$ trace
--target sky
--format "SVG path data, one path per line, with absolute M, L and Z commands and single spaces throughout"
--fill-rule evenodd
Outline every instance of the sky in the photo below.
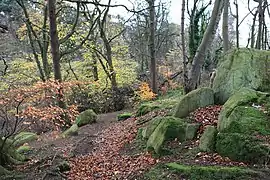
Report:
M 182 0 L 170 0 L 171 2 L 169 18 L 170 22 L 178 24 L 180 24 L 181 18 L 181 8 Z M 240 31 L 240 45 L 242 46 L 246 46 L 249 35 L 249 32 L 250 26 L 252 22 L 252 15 L 250 15 L 244 20 L 239 29 Z M 247 0 L 238 0 L 239 8 L 239 21 L 241 21 L 249 12 L 247 6 Z M 132 4 L 129 2 L 133 2 L 146 1 L 144 0 L 114 0 L 113 3 L 123 4 L 131 8 L 132 8 Z M 111 13 L 115 15 L 119 14 L 123 16 L 128 16 L 124 8 L 111 8 Z M 235 13 L 235 7 L 233 4 L 233 0 L 231 0 L 231 4 L 232 12 Z M 256 3 L 250 0 L 251 4 L 251 8 L 255 7 Z M 191 4 L 192 4 L 192 0 L 186 0 Z M 105 3 L 108 0 L 104 0 Z M 207 2 L 209 1 L 204 0 Z

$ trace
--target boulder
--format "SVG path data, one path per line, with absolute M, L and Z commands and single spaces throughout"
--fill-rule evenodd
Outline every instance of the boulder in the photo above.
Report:
M 142 138 L 147 140 L 150 136 L 155 130 L 163 118 L 164 117 L 156 117 L 150 121 L 147 125 L 147 126 L 143 128 L 142 133 Z
M 2 176 L 11 174 L 13 173 L 7 170 L 7 169 L 0 165 L 0 176 Z
M 197 132 L 200 126 L 200 124 L 194 123 L 192 124 L 187 124 L 186 129 L 186 140 L 190 140 L 194 139 L 197 135 Z
M 216 77 L 213 83 L 213 87 L 215 94 L 215 102 L 217 103 L 224 104 L 234 92 L 239 90 L 239 89 L 244 87 L 247 88 L 266 92 L 270 90 L 270 70 L 269 72 L 270 64 L 270 51 L 266 51 L 251 49 L 246 49 L 236 49 L 232 50 L 220 59 L 217 69 Z
M 148 103 L 150 104 L 142 104 L 138 109 L 136 113 L 136 117 L 142 116 L 156 109 L 161 108 L 157 105 L 152 104 Z
M 180 119 L 173 117 L 168 116 L 163 118 L 150 136 L 147 142 L 147 149 L 150 150 L 154 150 L 158 155 L 160 152 L 161 148 L 165 141 L 176 138 L 181 142 L 185 140 L 185 135 L 186 123 L 181 119 Z
M 76 123 L 78 126 L 79 127 L 89 124 L 95 123 L 97 119 L 97 115 L 96 114 L 92 109 L 87 109 L 89 110 L 84 111 L 81 113 L 79 115 L 76 119 Z
M 21 132 L 15 136 L 14 139 L 14 146 L 18 147 L 19 146 L 23 145 L 24 143 L 28 143 L 32 141 L 37 140 L 38 138 L 37 134 L 30 132 Z
M 250 106 L 237 106 L 232 112 L 226 120 L 226 125 L 225 127 L 221 127 L 222 132 L 233 133 L 237 133 L 251 135 L 253 134 L 258 135 L 270 135 L 270 122 L 268 118 L 264 112 L 254 107 Z
M 174 162 L 172 163 L 167 163 L 166 166 L 167 167 L 173 172 L 177 172 L 182 175 L 181 176 L 181 177 L 185 177 L 185 179 L 200 180 L 248 180 L 255 179 L 250 177 L 256 177 L 256 179 L 261 179 L 260 176 L 261 172 L 258 171 L 258 172 L 251 169 L 239 167 L 235 166 L 236 167 L 230 166 L 232 167 L 224 166 L 208 166 L 192 165 L 178 164 Z
M 270 157 L 270 153 L 269 155 L 270 149 L 269 142 L 264 141 L 253 136 L 246 135 L 238 133 L 218 133 L 216 141 L 216 149 L 217 153 L 223 156 L 228 157 L 232 160 L 250 163 L 255 163 L 262 164 L 266 163 L 269 159 Z
M 16 151 L 21 154 L 28 153 L 30 151 L 31 151 L 32 148 L 28 145 L 22 145 L 24 146 L 20 146 Z
M 205 88 L 200 88 L 196 90 L 192 91 L 181 98 L 176 110 L 175 115 L 175 117 L 182 118 L 186 117 L 191 112 L 201 107 L 205 107 L 209 105 L 213 105 L 214 103 L 214 92 L 212 89 L 203 87 Z
M 64 138 L 68 136 L 73 136 L 78 135 L 78 132 L 79 128 L 77 124 L 73 124 L 71 127 L 62 133 L 62 137 L 64 137 Z
M 218 119 L 218 130 L 221 131 L 222 131 L 229 126 L 231 121 L 228 121 L 228 118 L 233 111 L 237 106 L 244 105 L 248 105 L 253 103 L 254 102 L 255 102 L 261 97 L 265 95 L 265 93 L 259 92 L 256 91 L 251 89 L 245 88 L 241 88 L 241 89 L 235 92 L 226 102 L 223 106 L 219 116 Z
M 117 120 L 120 121 L 122 121 L 128 119 L 132 117 L 132 113 L 121 113 L 123 114 L 118 114 L 117 116 Z
M 199 144 L 199 148 L 201 151 L 208 152 L 213 152 L 215 149 L 215 143 L 216 139 L 217 131 L 216 127 L 207 125 L 205 130 L 200 139 Z

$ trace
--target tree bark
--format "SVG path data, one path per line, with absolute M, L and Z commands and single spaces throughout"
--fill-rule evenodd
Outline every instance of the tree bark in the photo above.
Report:
M 50 24 L 50 34 L 51 50 L 53 62 L 54 72 L 54 78 L 59 84 L 60 82 L 60 88 L 58 94 L 58 106 L 65 109 L 66 107 L 66 105 L 64 99 L 63 89 L 61 84 L 62 80 L 60 62 L 60 57 L 59 44 L 59 40 L 57 28 L 56 15 L 56 0 L 48 0 L 48 5 Z M 67 120 L 68 122 L 70 121 L 68 120 Z
M 60 65 L 60 58 L 59 43 L 59 39 L 57 30 L 56 13 L 56 0 L 48 0 L 49 15 L 50 23 L 50 34 L 51 50 L 53 62 L 54 72 L 54 77 L 56 81 L 62 82 L 61 70 Z
M 158 93 L 157 78 L 156 61 L 155 41 L 155 31 L 156 27 L 155 16 L 155 0 L 148 0 L 149 10 L 149 18 L 150 22 L 149 27 L 149 50 L 150 58 L 150 62 L 151 86 L 152 90 L 154 93 Z
M 197 88 L 198 83 L 201 71 L 202 64 L 204 63 L 205 55 L 207 48 L 211 46 L 213 39 L 215 35 L 218 24 L 221 17 L 224 1 L 222 0 L 216 0 L 214 4 L 214 6 L 209 24 L 208 25 L 205 33 L 201 43 L 199 47 L 193 60 L 191 71 L 190 70 L 189 82 L 186 88 L 187 92 L 189 92 Z
M 235 14 L 236 22 L 236 47 L 239 48 L 239 13 L 238 0 L 235 0 L 234 3 L 236 10 L 236 16 Z
M 224 5 L 223 20 L 222 30 L 223 40 L 223 51 L 226 52 L 229 50 L 229 40 L 228 25 L 228 11 L 230 3 L 230 1 L 228 0 L 224 0 Z
M 184 79 L 183 77 L 184 82 L 183 83 L 185 88 L 185 92 L 187 92 L 186 88 L 187 86 L 188 81 L 187 68 L 187 63 L 186 54 L 185 39 L 185 35 L 184 31 L 185 27 L 185 0 L 182 0 L 182 6 L 181 23 L 181 36 L 182 48 L 183 64 L 183 73 Z

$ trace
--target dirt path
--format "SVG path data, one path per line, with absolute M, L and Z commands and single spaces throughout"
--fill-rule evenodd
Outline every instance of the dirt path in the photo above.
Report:
M 40 136 L 39 140 L 28 144 L 33 148 L 31 153 L 28 154 L 30 161 L 23 165 L 24 166 L 19 166 L 19 170 L 23 172 L 26 176 L 26 180 L 53 179 L 66 179 L 65 174 L 59 174 L 55 172 L 58 164 L 72 157 L 78 157 L 86 155 L 97 149 L 97 144 L 96 140 L 100 133 L 114 124 L 117 123 L 116 117 L 122 111 L 98 115 L 97 123 L 81 127 L 77 136 L 67 137 L 69 138 L 60 138 L 58 133 L 54 132 L 49 134 L 44 134 Z

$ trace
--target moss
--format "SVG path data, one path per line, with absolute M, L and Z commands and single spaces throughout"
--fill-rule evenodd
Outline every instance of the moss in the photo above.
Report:
M 27 143 L 38 139 L 38 138 L 37 134 L 30 132 L 21 132 L 15 136 L 14 139 L 14 146 L 18 147 L 19 146 L 24 145 L 22 144 Z
M 186 123 L 184 123 L 182 119 L 180 119 L 173 117 L 164 117 L 154 131 L 149 138 L 147 142 L 147 148 L 148 150 L 152 150 L 152 149 L 158 154 L 159 154 L 162 146 L 165 141 L 175 138 L 179 138 L 178 139 L 180 142 L 185 140 L 185 135 Z
M 70 170 L 70 166 L 68 162 L 67 161 L 63 161 L 57 166 L 60 172 L 70 171 L 68 170 Z
M 97 119 L 97 115 L 96 114 L 92 109 L 89 109 L 81 113 L 80 114 L 76 119 L 76 123 L 78 126 L 79 127 L 89 124 L 95 123 Z
M 230 115 L 232 112 L 237 106 L 249 104 L 251 102 L 257 101 L 257 100 L 259 97 L 259 93 L 254 90 L 246 88 L 243 88 L 233 94 L 223 106 L 223 107 L 218 118 L 218 130 L 221 131 L 229 126 L 229 121 L 227 120 Z
M 227 124 L 228 124 L 226 128 L 221 131 L 225 132 L 236 133 L 250 134 L 254 134 L 269 135 L 270 133 L 270 123 L 265 114 L 261 111 L 257 109 L 252 107 L 242 106 L 237 106 L 233 111 L 227 119 Z
M 0 165 L 0 176 L 7 175 L 11 174 L 11 172 L 7 170 L 7 169 Z
M 213 126 L 206 126 L 206 128 L 200 139 L 199 148 L 200 150 L 208 152 L 213 152 L 215 149 L 215 144 L 217 131 L 215 127 Z
M 200 88 L 189 93 L 181 98 L 178 105 L 174 116 L 179 118 L 183 118 L 185 117 L 191 112 L 195 110 L 200 107 L 203 107 L 214 104 L 214 94 L 212 89 L 208 88 Z
M 6 139 L 5 143 L 4 141 L 1 137 L 0 139 L 0 146 L 2 146 L 4 142 L 4 144 L 3 148 L 1 152 L 2 156 L 0 158 L 0 165 L 11 164 L 19 164 L 26 159 L 24 155 L 20 154 L 17 152 L 15 147 L 13 143 L 13 140 L 7 139 Z
M 145 173 L 144 172 L 143 177 L 137 178 L 135 179 L 146 180 L 171 180 L 170 176 L 171 172 L 169 171 L 168 170 L 166 166 L 161 164 L 159 164 L 149 170 Z
M 148 139 L 150 136 L 154 131 L 157 127 L 163 118 L 164 117 L 155 117 L 155 118 L 151 120 L 145 128 L 143 128 L 142 132 L 142 136 L 144 139 Z
M 155 109 L 157 109 L 161 106 L 150 104 L 142 104 L 138 109 L 136 113 L 136 117 L 142 116 L 154 110 Z
M 231 167 L 211 166 L 194 166 L 182 165 L 175 163 L 168 163 L 167 166 L 170 170 L 172 170 L 176 171 L 181 174 L 187 178 L 194 180 L 232 180 L 230 179 L 238 180 L 247 179 L 245 180 L 252 179 L 252 176 L 257 176 L 258 172 L 248 169 L 241 168 L 237 167 Z
M 197 134 L 197 132 L 200 126 L 200 124 L 196 124 L 192 123 L 194 124 L 187 124 L 186 131 L 186 140 L 191 140 L 195 138 Z
M 127 113 L 118 114 L 117 116 L 117 120 L 120 121 L 128 119 L 132 117 L 132 113 L 129 113 L 125 112 Z
M 232 50 L 220 59 L 217 70 L 217 75 L 215 79 L 213 84 L 213 88 L 215 92 L 215 99 L 216 103 L 224 104 L 234 92 L 238 90 L 243 87 L 255 90 L 268 91 L 270 90 L 269 83 L 270 75 L 269 71 L 270 63 L 270 51 L 264 51 L 252 49 L 247 49 L 243 48 L 241 49 L 236 49 Z
M 27 145 L 22 145 L 24 146 L 20 146 L 16 151 L 19 153 L 26 153 L 30 151 L 31 151 L 32 148 L 31 147 Z
M 77 124 L 73 124 L 71 127 L 62 133 L 62 137 L 64 137 L 64 138 L 68 136 L 71 136 L 78 135 L 78 132 L 79 128 Z
M 270 153 L 269 155 L 270 150 L 269 146 L 262 141 L 252 136 L 240 134 L 238 133 L 220 133 L 217 135 L 216 146 L 216 150 L 220 155 L 228 157 L 233 160 L 251 163 L 257 163 L 261 164 L 265 162 L 270 158 Z

